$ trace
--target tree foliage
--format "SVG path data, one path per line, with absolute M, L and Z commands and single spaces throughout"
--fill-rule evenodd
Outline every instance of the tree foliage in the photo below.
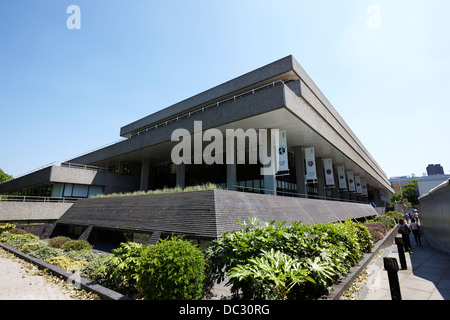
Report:
M 0 170 L 0 183 L 3 182 L 11 180 L 13 178 L 12 176 L 7 174 L 1 169 Z

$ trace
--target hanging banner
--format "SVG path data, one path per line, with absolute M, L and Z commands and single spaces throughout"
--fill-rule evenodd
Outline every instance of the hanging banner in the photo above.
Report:
M 314 148 L 305 148 L 305 152 L 306 172 L 306 179 L 309 180 L 317 180 L 315 157 Z
M 354 176 L 355 183 L 356 187 L 356 193 L 358 194 L 362 194 L 362 188 L 360 178 L 360 176 Z
M 342 189 L 347 189 L 347 187 L 345 175 L 345 167 L 343 166 L 337 166 L 338 180 L 339 184 L 339 188 Z
M 366 181 L 366 179 L 362 178 L 361 179 L 361 184 L 362 190 L 362 194 L 367 196 L 368 194 L 367 186 Z
M 348 185 L 348 189 L 350 192 L 354 192 L 356 191 L 354 179 L 353 174 L 353 172 L 347 172 Z
M 278 159 L 278 172 L 284 172 L 289 171 L 288 161 L 287 140 L 286 134 L 286 130 L 280 130 L 279 133 L 279 138 Z
M 333 168 L 332 165 L 332 159 L 330 158 L 328 159 L 323 159 L 323 163 L 325 176 L 325 184 L 328 186 L 333 186 L 335 185 Z

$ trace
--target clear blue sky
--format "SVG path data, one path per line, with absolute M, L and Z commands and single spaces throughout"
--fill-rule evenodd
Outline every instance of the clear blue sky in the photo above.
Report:
M 54 161 L 63 161 L 119 139 L 120 127 L 223 82 L 290 54 L 295 57 L 352 129 L 388 176 L 421 174 L 429 163 L 441 163 L 446 173 L 450 173 L 450 150 L 448 146 L 450 110 L 448 99 L 450 88 L 450 1 L 446 0 L 388 0 L 248 1 L 228 1 L 70 0 L 0 0 L 0 168 L 7 173 L 16 176 Z M 66 11 L 71 4 L 79 6 L 81 13 L 81 29 L 68 30 L 66 22 L 70 15 Z M 370 9 L 371 5 L 378 9 L 379 15 Z

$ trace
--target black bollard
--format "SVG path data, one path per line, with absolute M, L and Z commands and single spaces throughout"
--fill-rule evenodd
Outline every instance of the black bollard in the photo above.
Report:
M 401 236 L 396 236 L 395 238 L 395 242 L 397 246 L 398 252 L 401 268 L 402 270 L 406 270 L 407 268 L 407 266 L 405 254 L 403 242 L 403 240 Z
M 384 266 L 385 269 L 388 273 L 388 277 L 391 295 L 392 300 L 402 300 L 401 296 L 400 287 L 398 276 L 398 269 L 399 271 L 398 264 L 396 258 L 389 257 L 385 257 L 383 258 Z

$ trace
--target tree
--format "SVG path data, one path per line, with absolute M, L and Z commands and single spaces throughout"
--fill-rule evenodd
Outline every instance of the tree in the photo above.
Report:
M 4 173 L 2 169 L 0 169 L 0 183 L 3 182 L 10 180 L 13 178 L 12 176 L 5 173 L 5 171 Z
M 402 188 L 403 199 L 404 198 L 408 199 L 408 202 L 410 202 L 412 206 L 416 206 L 419 204 L 418 197 L 417 185 L 419 181 L 413 179 L 410 183 L 403 187 Z

